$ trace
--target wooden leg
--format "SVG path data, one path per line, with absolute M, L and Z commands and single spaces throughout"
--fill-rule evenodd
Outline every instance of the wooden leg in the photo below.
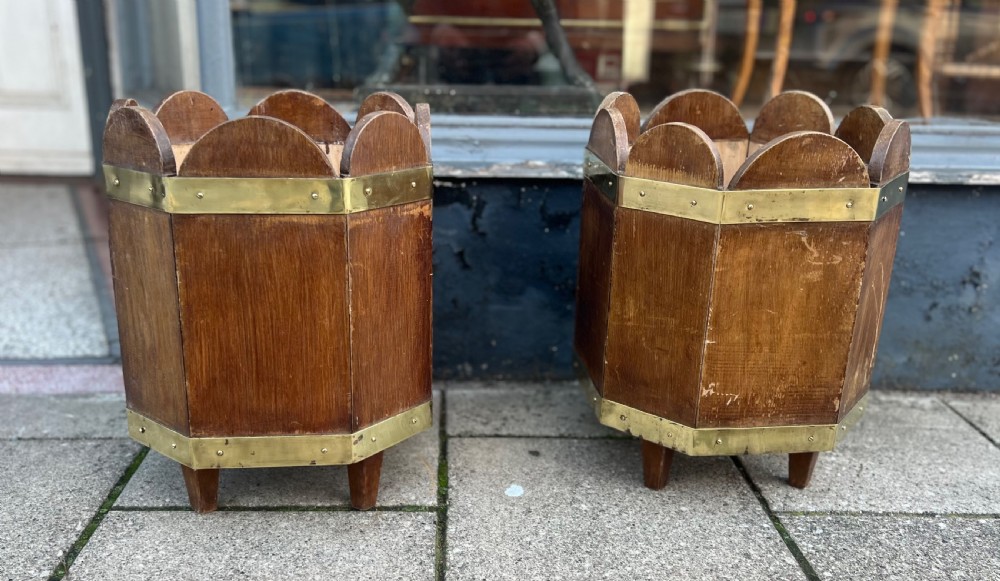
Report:
M 795 453 L 789 454 L 789 474 L 788 481 L 791 486 L 802 489 L 807 487 L 811 479 L 819 454 L 819 452 L 806 452 L 804 453 Z
M 361 510 L 367 510 L 373 508 L 376 504 L 378 492 L 383 453 L 379 453 L 361 461 L 348 466 L 348 470 L 351 504 L 354 509 Z
M 191 507 L 197 513 L 214 512 L 217 508 L 217 503 L 220 469 L 207 469 L 197 470 L 181 465 Z
M 646 487 L 655 490 L 662 489 L 668 482 L 674 451 L 658 444 L 643 440 L 642 443 L 642 452 L 644 483 Z

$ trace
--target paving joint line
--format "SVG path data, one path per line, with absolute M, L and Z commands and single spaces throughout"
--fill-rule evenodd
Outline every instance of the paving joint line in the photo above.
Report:
M 85 241 L 84 248 L 89 267 L 89 273 L 101 316 L 101 321 L 110 356 L 121 358 L 120 338 L 117 325 L 117 316 L 111 289 L 107 288 L 106 277 L 95 249 L 95 243 L 91 241 Z M 93 238 L 90 225 L 85 217 L 81 197 L 86 193 L 80 188 L 71 188 L 71 196 L 79 227 L 84 238 Z
M 449 438 L 470 439 L 492 439 L 496 438 L 503 439 L 558 439 L 581 440 L 627 440 L 629 441 L 639 439 L 627 434 L 612 434 L 600 436 L 553 435 L 534 435 L 530 434 L 526 435 L 504 434 L 451 434 Z
M 417 513 L 432 513 L 438 510 L 438 506 L 410 505 L 377 506 L 365 511 L 359 511 L 347 505 L 264 505 L 260 506 L 221 506 L 216 509 L 217 512 L 343 512 L 347 513 L 382 512 Z M 112 507 L 109 511 L 120 512 L 194 512 L 189 506 L 120 506 Z
M 143 447 L 133 456 L 132 460 L 122 475 L 111 489 L 96 512 L 64 556 L 56 566 L 49 578 L 49 581 L 61 581 L 68 573 L 74 562 L 80 553 L 85 547 L 116 501 L 149 452 L 149 448 Z
M 943 397 L 938 396 L 938 400 L 950 410 L 957 415 L 977 432 L 996 447 L 1000 449 L 1000 443 L 992 437 L 975 423 L 955 408 Z
M 753 480 L 739 457 L 733 455 L 731 459 L 755 496 L 781 538 L 804 574 L 808 581 L 821 581 L 821 577 L 817 573 L 781 520 L 778 513 L 772 510 L 770 504 L 759 487 Z
M 446 390 L 441 389 L 441 404 L 439 434 L 439 455 L 437 501 L 437 521 L 435 541 L 435 581 L 445 581 L 447 568 L 447 534 L 449 487 L 449 481 L 448 448 Z
M 891 511 L 887 512 L 869 511 L 774 511 L 778 515 L 797 517 L 869 517 L 892 518 L 940 518 L 963 519 L 1000 519 L 1000 513 L 947 513 L 925 512 L 911 512 Z

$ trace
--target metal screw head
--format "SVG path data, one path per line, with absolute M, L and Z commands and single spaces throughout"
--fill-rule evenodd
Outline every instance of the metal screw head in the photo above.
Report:
M 151 185 L 147 188 L 150 193 L 152 193 L 154 189 L 152 185 Z
M 119 186 L 120 185 L 120 181 L 118 177 L 114 177 L 113 181 L 113 185 L 115 186 Z
M 718 439 L 715 441 L 716 445 L 721 445 L 722 443 L 722 439 Z
M 746 208 L 748 209 L 746 210 L 753 210 L 754 206 L 752 203 L 751 204 L 747 204 Z
M 903 192 L 904 191 L 904 187 L 903 186 L 899 186 L 898 189 L 899 192 Z
M 886 196 L 882 196 L 881 198 L 881 202 L 887 202 L 888 198 Z
M 140 433 L 145 433 L 146 431 L 145 427 L 140 427 L 139 430 Z
M 224 451 L 223 450 L 219 450 L 216 452 L 217 456 L 221 456 L 220 457 L 224 455 Z
M 365 196 L 371 196 L 373 191 L 371 187 L 369 186 L 364 189 L 364 192 Z
M 199 199 L 203 199 L 204 197 L 204 193 L 199 191 L 199 192 L 196 193 L 196 197 Z
M 316 200 L 319 198 L 319 194 L 316 192 L 312 192 L 311 194 L 311 198 L 314 200 Z
M 416 424 L 418 423 L 418 419 L 416 418 L 412 418 L 411 421 L 412 424 Z
M 371 439 L 372 442 L 376 442 L 376 437 L 374 436 L 372 436 Z
M 852 202 L 854 201 L 849 201 L 846 203 L 846 207 L 849 208 L 853 208 L 854 203 Z
M 177 444 L 176 443 L 172 443 L 171 446 L 172 449 L 176 449 L 177 448 Z
M 809 436 L 808 439 L 809 442 L 811 442 L 815 441 L 815 437 L 813 436 Z
M 847 427 L 845 426 L 841 426 L 841 430 L 844 431 L 846 431 Z
M 621 421 L 625 421 L 627 419 L 626 415 L 622 414 L 624 415 L 620 415 L 620 419 Z
M 416 188 L 417 187 L 417 183 L 415 181 L 411 181 L 410 183 L 410 187 L 412 188 Z
M 328 449 L 326 448 L 322 448 L 321 451 L 322 454 L 326 454 L 328 453 Z
M 640 191 L 639 194 L 640 197 L 645 197 L 646 193 L 644 191 Z
M 673 436 L 673 434 L 668 432 L 667 434 L 667 438 L 672 438 Z
M 692 207 L 697 206 L 697 200 L 691 200 L 690 204 Z

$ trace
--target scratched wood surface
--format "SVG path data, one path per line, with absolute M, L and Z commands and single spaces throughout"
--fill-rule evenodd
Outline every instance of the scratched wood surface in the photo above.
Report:
M 151 112 L 140 107 L 126 105 L 113 110 L 108 116 L 102 142 L 104 164 L 162 175 L 174 175 L 177 167 L 169 138 L 159 119 Z
M 615 213 L 614 204 L 588 180 L 584 180 L 583 199 L 581 211 L 580 242 L 574 337 L 575 349 L 599 393 L 603 394 L 605 347 L 607 337 L 612 253 Z
M 431 399 L 432 204 L 427 200 L 353 214 L 348 217 L 349 265 L 351 296 L 351 345 L 353 429 L 359 429 Z M 364 116 L 354 129 L 345 148 L 344 163 L 354 177 L 428 165 L 429 158 L 418 127 L 399 113 L 379 111 Z
M 606 108 L 598 110 L 593 121 L 587 147 L 594 155 L 615 172 L 620 172 L 624 170 L 629 150 L 629 142 L 627 125 L 621 113 L 616 108 Z
M 789 188 L 869 187 L 868 167 L 853 148 L 830 134 L 808 131 L 800 131 L 781 136 L 754 152 L 738 170 L 729 185 L 730 190 Z
M 174 215 L 174 230 L 192 434 L 202 436 L 350 432 L 350 346 L 348 335 L 347 225 L 345 216 L 197 215 Z M 182 176 L 303 177 L 333 176 L 334 170 L 315 142 L 299 129 L 283 121 L 265 117 L 250 117 L 225 123 L 211 131 L 193 147 L 180 171 Z
M 415 111 L 407 101 L 397 94 L 392 92 L 383 91 L 372 93 L 363 100 L 359 107 L 356 118 L 356 123 L 371 113 L 383 111 L 399 113 L 408 119 L 411 123 L 416 121 Z
M 608 93 L 597 110 L 609 108 L 615 109 L 620 113 L 625 124 L 627 139 L 628 144 L 634 143 L 640 133 L 641 127 L 640 110 L 635 98 L 629 93 L 621 91 Z
M 248 114 L 255 116 L 267 116 L 283 120 L 299 128 L 319 144 L 333 166 L 339 171 L 343 145 L 351 129 L 348 123 L 341 114 L 321 97 L 305 91 L 291 89 L 276 92 L 264 98 L 251 108 Z
M 738 109 L 734 103 L 722 95 L 711 91 L 700 89 L 693 89 L 677 93 L 663 100 L 650 115 L 644 126 L 646 130 L 665 123 L 676 122 L 686 123 L 699 128 L 712 140 L 718 149 L 724 170 L 724 183 L 728 184 L 737 169 L 747 159 L 749 133 Z
M 170 139 L 178 168 L 182 163 L 192 144 L 210 130 L 229 119 L 220 105 L 211 97 L 198 91 L 186 90 L 176 92 L 164 98 L 153 111 L 162 124 Z
M 787 91 L 776 95 L 763 106 L 756 119 L 750 137 L 748 152 L 751 154 L 775 138 L 794 132 L 805 131 L 812 131 L 830 134 L 834 133 L 834 121 L 832 113 L 824 101 L 810 93 L 799 91 Z
M 619 208 L 615 225 L 611 298 L 608 320 L 604 395 L 612 400 L 690 425 L 696 420 L 701 349 L 705 338 L 713 252 L 719 226 L 655 213 Z M 626 168 L 626 174 L 641 178 L 667 180 L 674 183 L 717 189 L 722 185 L 723 174 L 718 152 L 704 131 L 683 123 L 668 123 L 647 129 L 634 144 Z
M 837 128 L 835 136 L 849 144 L 859 155 L 865 163 L 870 162 L 872 153 L 879 135 L 886 124 L 892 120 L 888 112 L 883 108 L 870 105 L 864 105 L 854 109 L 845 116 Z

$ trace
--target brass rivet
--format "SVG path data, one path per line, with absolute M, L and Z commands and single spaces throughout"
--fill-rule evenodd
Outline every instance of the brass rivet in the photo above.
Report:
M 691 200 L 690 204 L 693 208 L 693 206 L 697 206 L 697 200 Z
M 899 186 L 898 189 L 899 192 L 903 192 L 904 191 L 904 187 L 903 186 Z
M 882 196 L 881 198 L 881 202 L 887 202 L 888 200 L 889 199 L 885 196 Z
M 140 427 L 139 430 L 140 433 L 145 433 L 146 431 L 145 427 Z
M 369 186 L 364 189 L 364 194 L 367 196 L 371 196 L 373 191 L 371 187 Z
M 148 185 L 148 190 L 151 194 L 154 190 L 154 189 L 152 185 L 150 185 L 149 187 Z
M 644 191 L 640 191 L 639 193 L 640 197 L 645 197 L 646 193 Z
M 376 437 L 374 436 L 372 436 L 371 439 L 372 442 L 376 442 Z
M 597 403 L 598 402 L 598 398 L 597 397 L 593 397 L 592 399 L 593 403 Z
M 613 186 L 613 182 L 609 180 L 608 182 L 608 186 L 611 187 Z
M 746 210 L 753 210 L 754 206 L 752 203 L 751 204 L 747 204 L 746 208 L 748 209 Z
M 314 200 L 318 199 L 319 198 L 319 194 L 316 192 L 312 192 L 311 194 L 311 198 Z
M 848 208 L 852 208 L 854 204 L 853 201 L 849 201 L 846 203 L 846 207 Z
M 809 436 L 808 439 L 809 442 L 811 442 L 815 441 L 815 437 L 813 436 Z
M 722 439 L 718 439 L 715 441 L 716 445 L 721 445 L 722 443 Z
M 328 449 L 326 448 L 322 448 L 321 451 L 322 454 L 326 454 L 328 453 Z
M 176 449 L 177 448 L 177 444 L 176 443 L 172 443 L 171 446 L 172 449 Z
M 862 406 L 860 406 L 858 407 L 859 411 L 864 411 L 864 407 Z
M 196 193 L 196 197 L 199 199 L 203 199 L 204 197 L 204 193 L 199 191 L 199 192 Z
M 412 418 L 411 421 L 412 424 L 416 424 L 418 423 L 418 419 L 416 418 Z
M 846 431 L 847 427 L 845 426 L 841 426 L 841 430 L 844 431 Z
M 167 197 L 166 196 L 166 191 L 164 190 L 163 189 L 160 193 L 160 197 L 163 198 Z
M 671 433 L 667 433 L 667 438 L 672 438 L 673 436 L 673 434 Z
M 620 419 L 621 421 L 625 421 L 627 419 L 626 415 L 622 414 L 624 415 L 620 415 Z
M 120 180 L 118 179 L 120 178 L 114 177 L 113 181 L 113 185 L 115 186 L 119 186 L 120 184 Z
M 411 188 L 415 188 L 417 187 L 417 183 L 415 181 L 411 181 L 410 184 Z
M 216 452 L 217 456 L 223 456 L 224 454 L 223 450 L 219 450 Z

